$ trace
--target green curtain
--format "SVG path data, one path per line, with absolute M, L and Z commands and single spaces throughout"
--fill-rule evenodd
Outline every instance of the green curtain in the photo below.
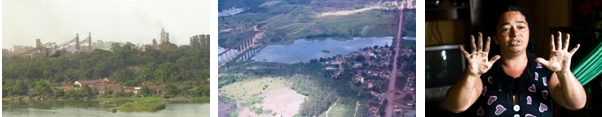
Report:
M 602 71 L 602 39 L 598 39 L 598 41 L 582 61 L 573 69 L 573 73 L 582 85 L 585 85 L 592 80 L 598 76 Z

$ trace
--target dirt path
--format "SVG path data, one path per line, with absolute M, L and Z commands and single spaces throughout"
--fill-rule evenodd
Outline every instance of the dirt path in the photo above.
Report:
M 357 101 L 356 104 L 354 115 L 353 117 L 356 117 L 358 110 L 358 109 L 361 104 L 360 105 L 359 101 Z
M 253 28 L 254 31 L 258 31 L 260 30 L 256 27 L 259 25 L 254 25 Z
M 325 113 L 326 117 L 328 117 L 329 112 L 335 105 L 336 107 L 337 102 L 333 102 L 335 103 L 330 107 L 329 108 Z
M 319 19 L 315 21 L 314 21 L 307 25 L 297 30 L 292 33 L 288 34 L 288 36 L 295 34 L 310 26 L 317 24 L 316 23 L 321 21 L 323 19 Z
M 371 7 L 360 8 L 362 9 L 347 10 L 335 11 L 322 13 L 317 16 L 319 17 L 332 16 L 347 15 L 360 12 L 367 11 L 371 10 L 376 9 L 379 7 L 377 6 L 369 6 Z

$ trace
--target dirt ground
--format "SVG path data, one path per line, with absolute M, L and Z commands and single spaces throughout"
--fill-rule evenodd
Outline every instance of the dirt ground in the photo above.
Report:
M 303 103 L 306 96 L 299 94 L 295 91 L 289 88 L 283 88 L 285 89 L 280 89 L 271 91 L 260 95 L 260 97 L 264 97 L 263 102 L 264 103 L 260 105 L 265 109 L 267 109 L 271 110 L 277 114 L 275 115 L 281 115 L 285 117 L 291 117 L 296 114 L 299 113 L 301 103 Z
M 259 115 L 253 112 L 247 107 L 243 107 L 239 110 L 238 115 L 240 117 L 249 117 L 254 116 L 269 117 L 278 116 L 287 117 L 291 117 L 298 113 L 300 108 L 301 103 L 305 100 L 306 96 L 299 94 L 295 91 L 289 88 L 284 88 L 280 89 L 274 90 L 259 95 L 259 97 L 263 97 L 263 103 L 254 106 L 261 107 L 265 110 L 271 110 L 273 114 L 263 114 Z

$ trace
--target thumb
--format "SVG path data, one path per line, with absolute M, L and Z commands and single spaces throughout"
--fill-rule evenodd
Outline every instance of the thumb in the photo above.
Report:
M 550 62 L 540 57 L 538 57 L 535 61 L 540 63 L 544 66 L 548 67 L 549 63 Z
M 489 61 L 489 63 L 490 65 L 495 63 L 495 62 L 501 58 L 501 56 L 500 55 L 496 55 L 492 57 Z

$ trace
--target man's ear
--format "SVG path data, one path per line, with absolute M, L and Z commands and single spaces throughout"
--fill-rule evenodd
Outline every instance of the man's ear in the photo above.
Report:
M 497 40 L 496 37 L 493 37 L 493 39 L 496 45 L 499 45 Z

